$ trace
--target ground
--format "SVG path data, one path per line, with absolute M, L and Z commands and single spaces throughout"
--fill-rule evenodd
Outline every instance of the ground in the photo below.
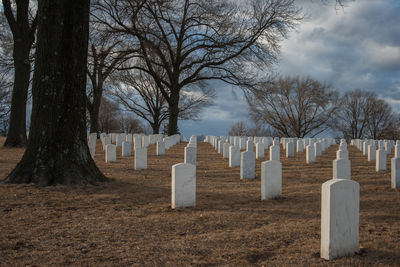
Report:
M 352 179 L 360 183 L 360 253 L 351 257 L 340 258 L 329 262 L 319 258 L 320 240 L 320 210 L 321 184 L 332 177 L 332 163 L 338 146 L 332 146 L 313 164 L 305 165 L 305 153 L 296 153 L 295 158 L 286 159 L 281 149 L 281 160 L 283 167 L 283 193 L 281 198 L 265 201 L 260 201 L 260 163 L 269 157 L 256 161 L 256 180 L 239 180 L 240 167 L 228 168 L 228 162 L 207 143 L 198 143 L 197 186 L 196 207 L 174 210 L 170 208 L 171 192 L 171 165 L 182 162 L 185 143 L 181 143 L 168 150 L 165 156 L 156 157 L 154 144 L 150 146 L 148 152 L 148 170 L 135 171 L 133 167 L 133 157 L 121 157 L 121 149 L 117 149 L 117 163 L 105 163 L 100 141 L 98 139 L 95 158 L 96 163 L 104 174 L 114 181 L 82 187 L 55 186 L 39 188 L 34 185 L 12 185 L 0 183 L 0 266 L 88 265 L 97 266 L 123 266 L 130 265 L 149 266 L 216 265 L 220 266 L 289 265 L 312 266 L 331 265 L 400 265 L 400 192 L 390 188 L 390 159 L 394 155 L 388 155 L 388 171 L 376 173 L 374 163 L 369 161 L 356 148 L 349 146 L 349 155 L 352 166 Z M 11 149 L 0 147 L 0 177 L 4 178 L 16 164 L 23 154 L 23 149 Z M 0 139 L 1 146 L 5 139 Z

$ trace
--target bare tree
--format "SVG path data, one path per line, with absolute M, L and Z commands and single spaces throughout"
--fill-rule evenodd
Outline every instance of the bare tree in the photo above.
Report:
M 324 131 L 330 127 L 329 123 L 337 109 L 338 98 L 338 94 L 329 87 L 309 77 L 304 78 L 294 77 L 281 78 L 277 79 L 261 85 L 259 89 L 251 92 L 247 94 L 247 100 L 249 107 L 251 116 L 256 117 L 260 120 L 276 129 L 278 135 L 290 137 L 297 137 L 314 136 Z
M 244 122 L 245 121 L 240 121 L 233 125 L 231 129 L 228 133 L 229 136 L 247 136 L 248 134 L 248 129 Z
M 154 81 L 153 77 L 142 71 L 132 71 L 127 70 L 118 72 L 115 78 L 115 84 L 110 93 L 124 106 L 126 110 L 132 112 L 137 116 L 148 122 L 153 130 L 153 134 L 158 134 L 162 125 L 169 116 L 168 104 L 160 89 Z M 210 89 L 205 87 L 194 91 L 181 90 L 179 109 L 179 118 L 183 120 L 196 120 L 200 115 L 202 109 L 212 104 L 212 98 L 215 97 L 214 92 Z
M 368 137 L 374 139 L 381 139 L 389 127 L 393 126 L 395 123 L 395 115 L 392 111 L 392 109 L 387 102 L 382 99 L 377 98 L 375 94 L 369 101 L 368 105 L 370 105 L 369 111 L 368 122 Z
M 35 66 L 32 85 L 33 99 L 33 104 L 28 144 L 22 159 L 11 173 L 6 177 L 5 181 L 11 183 L 35 183 L 42 186 L 58 184 L 84 184 L 107 180 L 105 176 L 99 170 L 90 155 L 87 140 L 85 111 L 86 107 L 85 95 L 86 87 L 86 75 L 89 23 L 89 0 L 40 0 L 38 7 L 38 27 Z
M 231 84 L 249 84 L 255 79 L 257 70 L 268 68 L 276 59 L 279 48 L 279 41 L 301 18 L 293 0 L 268 0 L 234 1 L 218 0 L 214 1 L 204 0 L 168 0 L 164 1 L 156 0 L 148 0 L 137 10 L 137 5 L 127 0 L 105 0 L 96 7 L 103 12 L 97 18 L 105 24 L 111 32 L 125 36 L 126 40 L 130 40 L 133 46 L 138 45 L 140 50 L 139 57 L 146 63 L 145 67 L 131 66 L 145 72 L 152 76 L 169 105 L 169 113 L 168 134 L 176 134 L 178 127 L 180 91 L 184 89 L 188 90 L 199 82 L 215 79 L 221 80 Z M 164 69 L 160 74 L 159 68 Z
M 94 21 L 91 20 L 90 27 L 87 74 L 89 78 L 90 84 L 87 88 L 87 108 L 89 113 L 90 125 L 90 132 L 98 132 L 99 111 L 105 85 L 110 76 L 120 64 L 121 64 L 125 61 L 128 54 L 132 53 L 131 49 L 122 50 L 123 43 L 118 37 L 109 33 L 100 25 Z M 92 7 L 92 16 L 96 12 L 95 3 Z
M 37 23 L 37 12 L 32 11 L 32 4 L 30 7 L 30 0 L 16 0 L 12 2 L 9 0 L 2 0 L 4 14 L 7 19 L 13 38 L 13 49 L 14 79 L 11 102 L 10 123 L 6 141 L 4 145 L 10 147 L 17 147 L 26 146 L 27 142 L 26 131 L 26 106 L 30 81 L 31 64 L 30 59 L 30 53 L 34 42 Z
M 9 117 L 11 102 L 11 91 L 12 83 L 10 80 L 10 78 L 6 72 L 2 72 L 4 73 L 0 73 L 0 136 L 5 136 L 7 133 L 9 122 Z
M 107 133 L 120 131 L 120 126 L 118 117 L 120 113 L 120 109 L 117 103 L 108 99 L 104 97 L 101 101 L 99 112 L 98 122 L 99 126 L 99 130 L 102 132 L 106 132 Z
M 340 108 L 338 114 L 338 120 L 335 127 L 338 131 L 342 133 L 343 137 L 347 139 L 356 139 L 365 138 L 367 134 L 369 122 L 369 118 L 370 110 L 372 107 L 370 104 L 373 98 L 375 97 L 373 93 L 358 89 L 345 93 L 340 104 Z

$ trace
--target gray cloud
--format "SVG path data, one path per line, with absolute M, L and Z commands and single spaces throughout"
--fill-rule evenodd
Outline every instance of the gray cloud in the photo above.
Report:
M 299 25 L 297 29 L 289 34 L 288 39 L 282 42 L 281 55 L 278 63 L 275 67 L 278 72 L 283 75 L 292 75 L 309 76 L 330 84 L 341 92 L 357 88 L 375 92 L 382 98 L 392 104 L 396 111 L 400 111 L 400 0 L 358 0 L 348 3 L 344 9 L 336 8 L 332 5 L 333 1 L 328 5 L 321 4 L 321 0 L 302 0 L 298 2 L 305 14 L 305 19 Z M 235 122 L 247 119 L 247 106 L 239 88 L 234 90 L 237 95 L 232 94 L 232 87 L 218 82 L 214 84 L 218 92 L 218 98 L 215 106 L 205 111 L 201 122 L 182 122 L 182 127 L 186 129 L 186 125 L 201 125 L 201 129 L 210 134 L 225 134 Z

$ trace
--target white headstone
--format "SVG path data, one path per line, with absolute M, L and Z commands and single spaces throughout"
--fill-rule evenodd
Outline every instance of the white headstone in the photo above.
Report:
M 233 167 L 240 166 L 240 151 L 239 147 L 235 146 L 230 146 L 229 149 L 229 167 Z
M 315 162 L 315 150 L 313 146 L 314 145 L 308 145 L 306 148 L 306 162 L 307 164 Z
M 351 164 L 350 160 L 341 158 L 343 159 L 339 159 L 333 160 L 333 179 L 351 179 Z
M 194 147 L 185 147 L 184 154 L 184 163 L 188 164 L 192 164 L 192 165 L 196 166 L 196 157 L 197 149 Z
M 246 146 L 246 151 L 254 151 L 254 145 L 252 140 L 248 140 Z
M 279 145 L 272 145 L 274 146 L 270 146 L 269 153 L 269 160 L 273 160 L 280 161 L 280 149 Z
M 391 187 L 395 189 L 398 188 L 400 188 L 400 158 L 392 158 L 391 161 Z
M 135 147 L 134 154 L 134 164 L 135 170 L 147 169 L 147 148 L 145 147 Z
M 142 146 L 147 148 L 149 144 L 148 141 L 149 141 L 147 136 L 142 136 Z
M 270 161 L 265 161 L 261 163 L 261 200 L 265 200 L 277 197 L 282 194 L 282 164 L 278 161 L 272 160 L 268 160 Z
M 116 146 L 113 144 L 108 144 L 107 146 L 106 144 L 105 157 L 105 162 L 107 163 L 111 162 L 115 162 L 116 160 Z
M 122 142 L 122 156 L 131 156 L 131 142 Z
M 264 157 L 264 153 L 265 147 L 264 143 L 260 143 L 262 142 L 256 144 L 256 159 L 259 159 Z
M 294 152 L 295 146 L 293 141 L 291 141 L 287 143 L 286 146 L 286 157 L 294 157 Z
M 302 139 L 298 139 L 300 140 L 297 140 L 297 152 L 303 152 L 304 145 L 304 141 Z
M 359 195 L 360 191 L 359 184 L 355 181 L 343 179 L 333 179 L 326 182 L 322 185 L 321 212 L 321 249 L 320 253 L 321 257 L 327 260 L 331 260 L 338 257 L 352 255 L 358 251 L 359 247 Z
M 241 152 L 240 171 L 240 179 L 254 179 L 255 177 L 255 155 L 254 151 L 243 151 L 245 152 Z
M 368 146 L 368 161 L 371 161 L 376 159 L 376 149 L 374 144 L 372 144 Z
M 221 154 L 223 154 L 223 158 L 228 159 L 229 157 L 229 147 L 232 146 L 228 143 L 224 143 L 223 146 L 223 150 L 222 148 L 223 153 Z
M 171 207 L 173 208 L 186 207 L 190 207 L 195 206 L 196 198 L 196 168 L 194 165 L 182 163 L 172 165 L 172 173 L 171 196 Z
M 376 169 L 377 173 L 379 171 L 386 170 L 386 157 L 387 155 L 385 150 L 383 149 L 380 149 L 376 150 Z
M 339 159 L 348 159 L 348 152 L 347 150 L 343 150 L 339 149 L 336 154 L 338 160 Z
M 157 156 L 164 155 L 165 155 L 165 145 L 164 141 L 157 141 L 156 148 L 156 154 Z

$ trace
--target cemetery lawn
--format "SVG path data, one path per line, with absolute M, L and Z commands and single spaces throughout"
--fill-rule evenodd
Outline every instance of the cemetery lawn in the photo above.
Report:
M 103 173 L 114 181 L 81 187 L 55 186 L 40 188 L 30 184 L 14 185 L 0 183 L 0 266 L 88 265 L 93 266 L 125 266 L 130 265 L 149 266 L 216 265 L 220 266 L 289 265 L 303 266 L 342 265 L 400 265 L 400 192 L 390 188 L 390 159 L 394 155 L 388 155 L 388 171 L 376 173 L 374 162 L 370 162 L 355 148 L 349 145 L 349 156 L 352 168 L 352 179 L 360 183 L 360 253 L 351 257 L 342 258 L 329 262 L 319 258 L 320 240 L 320 210 L 321 184 L 332 177 L 332 163 L 338 146 L 332 146 L 313 164 L 305 165 L 305 153 L 295 153 L 295 158 L 286 159 L 281 148 L 281 160 L 283 167 L 283 197 L 274 200 L 260 201 L 260 163 L 269 157 L 256 161 L 256 180 L 239 180 L 239 167 L 229 168 L 227 160 L 222 158 L 208 143 L 198 143 L 197 180 L 197 207 L 174 210 L 170 209 L 171 165 L 182 162 L 185 143 L 180 143 L 167 151 L 165 156 L 155 157 L 155 145 L 150 146 L 148 152 L 148 170 L 134 171 L 133 166 L 133 156 L 121 158 L 121 148 L 117 148 L 117 162 L 104 164 L 104 154 L 98 139 L 96 150 L 95 161 Z M 3 148 L 3 137 L 0 141 L 0 177 L 3 178 L 13 169 L 25 150 Z

